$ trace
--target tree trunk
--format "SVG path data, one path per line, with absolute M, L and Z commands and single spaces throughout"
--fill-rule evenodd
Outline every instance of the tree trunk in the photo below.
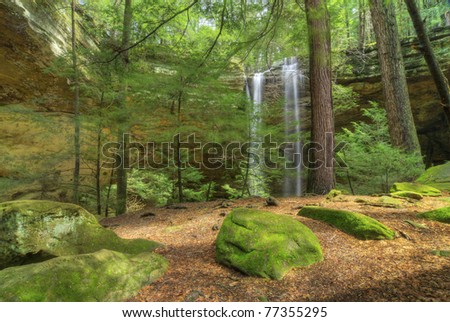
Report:
M 80 130 L 79 107 L 79 84 L 78 65 L 77 61 L 76 40 L 76 26 L 75 13 L 76 5 L 75 0 L 72 0 L 71 5 L 71 20 L 72 28 L 71 32 L 72 50 L 73 83 L 74 83 L 74 100 L 73 104 L 74 108 L 74 154 L 75 160 L 73 176 L 73 203 L 78 204 L 79 202 L 79 192 L 80 170 Z
M 182 175 L 181 145 L 181 142 L 180 144 L 181 136 L 181 113 L 182 95 L 182 91 L 180 91 L 178 96 L 177 121 L 178 132 L 177 141 L 177 183 L 178 191 L 179 203 L 183 202 L 183 192 Z
M 331 59 L 330 24 L 326 0 L 305 0 L 309 39 L 310 54 L 310 80 L 312 112 L 312 125 L 311 136 L 313 144 L 317 145 L 317 149 L 312 149 L 312 160 L 316 163 L 314 169 L 311 169 L 309 187 L 311 192 L 318 194 L 327 194 L 334 186 L 333 148 L 334 144 L 334 120 L 332 98 Z
M 358 5 L 359 20 L 358 33 L 358 48 L 360 52 L 363 52 L 365 46 L 366 28 L 366 14 L 365 1 L 363 0 L 359 0 Z
M 127 81 L 125 77 L 128 69 L 129 59 L 128 50 L 124 50 L 121 54 L 123 69 L 120 71 L 121 75 L 120 80 L 121 86 L 119 98 L 119 107 L 122 111 L 121 116 L 121 120 L 118 131 L 118 142 L 121 142 L 119 151 L 120 159 L 120 164 L 118 164 L 116 172 L 117 180 L 117 194 L 116 215 L 120 215 L 125 213 L 127 209 L 127 172 L 129 151 L 123 135 L 125 132 L 127 127 L 128 119 L 126 112 Z M 132 19 L 132 0 L 126 0 L 125 3 L 123 29 L 122 44 L 121 48 L 125 49 L 129 47 L 130 43 Z
M 420 147 L 414 123 L 408 92 L 404 66 L 398 34 L 398 29 L 395 14 L 394 5 L 392 1 L 388 2 L 384 0 L 369 0 L 373 26 L 377 44 L 379 61 L 381 72 L 381 77 L 385 102 L 385 108 L 387 112 L 389 131 L 392 144 L 397 147 L 406 149 L 406 151 L 420 153 Z
M 424 25 L 420 15 L 420 12 L 414 0 L 405 0 L 406 5 L 414 26 L 424 57 L 434 81 L 440 98 L 443 109 L 447 119 L 448 124 L 450 124 L 450 96 L 448 82 L 440 67 L 439 63 L 435 55 Z

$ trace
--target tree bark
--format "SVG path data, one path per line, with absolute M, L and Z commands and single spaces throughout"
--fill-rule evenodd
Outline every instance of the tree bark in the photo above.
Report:
M 74 161 L 73 184 L 73 203 L 78 205 L 79 201 L 79 192 L 80 170 L 80 160 L 81 156 L 80 141 L 80 130 L 79 107 L 79 85 L 78 60 L 76 48 L 76 24 L 75 13 L 76 5 L 75 0 L 72 0 L 71 5 L 71 19 L 72 31 L 71 29 L 72 55 L 73 81 L 74 85 L 74 99 L 73 103 L 74 109 L 74 155 L 75 161 Z
M 402 148 L 410 152 L 420 153 L 420 147 L 411 109 L 402 54 L 398 34 L 398 29 L 395 14 L 394 4 L 392 1 L 378 0 L 369 0 L 372 22 L 376 38 L 383 90 L 388 120 L 389 131 L 392 144 L 397 147 Z
M 366 14 L 365 1 L 363 0 L 359 0 L 358 3 L 359 22 L 358 31 L 358 48 L 360 52 L 363 52 L 365 46 L 366 28 Z
M 181 136 L 181 115 L 182 99 L 183 93 L 184 92 L 180 91 L 178 97 L 177 118 L 177 126 L 178 130 L 177 141 L 177 151 L 176 155 L 177 161 L 177 180 L 178 194 L 178 198 L 180 203 L 183 202 L 184 198 L 183 193 L 182 174 L 182 170 L 181 149 L 181 142 L 180 144 Z M 181 81 L 183 81 L 182 78 Z
M 441 69 L 438 61 L 435 55 L 420 14 L 419 8 L 414 0 L 405 0 L 406 5 L 417 35 L 424 57 L 434 81 L 440 98 L 443 109 L 447 119 L 448 124 L 450 124 L 450 97 L 448 81 Z
M 334 186 L 333 145 L 334 147 L 334 120 L 332 96 L 331 59 L 330 24 L 326 0 L 305 0 L 309 39 L 310 57 L 310 78 L 312 113 L 312 125 L 311 136 L 313 144 L 318 148 L 311 151 L 313 162 L 316 162 L 315 167 L 311 169 L 308 187 L 311 192 L 318 194 L 327 194 Z
M 124 139 L 124 134 L 126 130 L 128 122 L 128 118 L 126 112 L 126 103 L 127 87 L 126 74 L 128 69 L 129 59 L 128 49 L 121 52 L 121 57 L 123 69 L 120 71 L 121 75 L 120 79 L 121 85 L 119 100 L 119 107 L 122 111 L 121 116 L 121 120 L 118 131 L 118 142 L 121 142 L 119 151 L 120 159 L 120 164 L 117 165 L 116 176 L 117 192 L 116 215 L 120 215 L 125 213 L 127 209 L 127 172 L 129 152 L 128 150 L 127 143 Z M 132 0 L 125 0 L 124 19 L 123 24 L 122 49 L 128 48 L 130 44 L 132 21 Z

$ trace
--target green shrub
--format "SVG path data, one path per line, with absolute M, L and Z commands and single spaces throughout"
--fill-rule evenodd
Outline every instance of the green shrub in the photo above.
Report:
M 387 194 L 392 183 L 399 181 L 412 181 L 424 171 L 422 159 L 420 155 L 412 154 L 395 147 L 391 145 L 388 129 L 386 113 L 383 109 L 379 108 L 376 104 L 372 103 L 371 109 L 364 109 L 363 114 L 370 122 L 361 121 L 353 123 L 353 130 L 345 128 L 336 136 L 336 142 L 344 142 L 346 145 L 337 155 L 344 161 L 347 167 L 336 167 L 336 173 L 339 183 L 348 185 L 353 193 L 364 194 L 377 193 L 382 192 Z

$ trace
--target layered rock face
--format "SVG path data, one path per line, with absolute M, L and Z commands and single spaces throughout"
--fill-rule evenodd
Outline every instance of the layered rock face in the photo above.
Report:
M 440 164 L 446 160 L 450 160 L 450 131 L 446 125 L 443 111 L 437 91 L 415 37 L 402 40 L 402 46 L 412 110 L 422 149 L 422 154 L 427 156 L 427 165 Z M 352 52 L 347 53 L 351 69 L 344 72 L 335 72 L 336 83 L 345 86 L 351 87 L 360 97 L 357 108 L 348 109 L 335 111 L 335 124 L 337 132 L 344 127 L 351 127 L 351 123 L 363 119 L 362 108 L 370 108 L 370 100 L 382 104 L 384 99 L 382 89 L 376 46 L 367 47 L 364 53 Z M 284 91 L 282 77 L 281 62 L 274 65 L 272 69 L 265 73 L 264 101 L 268 103 L 272 110 L 269 122 L 276 124 L 283 121 L 282 103 Z M 450 26 L 435 29 L 430 32 L 432 42 L 436 54 L 447 78 L 450 79 L 450 53 L 448 49 L 450 41 Z M 309 132 L 311 121 L 311 109 L 309 85 L 306 81 L 305 92 L 300 94 L 299 101 L 301 108 L 301 123 L 302 131 Z M 298 64 L 304 71 L 308 71 L 308 63 L 304 61 Z
M 411 104 L 414 118 L 423 154 L 427 156 L 427 165 L 440 164 L 446 160 L 450 160 L 450 131 L 446 125 L 443 111 L 437 91 L 426 64 L 418 42 L 414 36 L 410 38 L 402 40 L 402 49 L 407 77 Z M 352 87 L 354 91 L 361 95 L 361 107 L 369 107 L 369 101 L 383 102 L 382 86 L 379 73 L 377 53 L 376 46 L 365 49 L 365 53 L 349 54 L 353 68 L 352 73 L 339 77 L 337 82 L 343 85 Z M 450 54 L 449 50 L 450 36 L 450 26 L 433 29 L 430 33 L 430 39 L 441 66 L 448 80 L 450 78 Z M 358 120 L 357 116 L 350 113 L 349 117 Z M 340 123 L 338 114 L 337 119 L 338 127 Z

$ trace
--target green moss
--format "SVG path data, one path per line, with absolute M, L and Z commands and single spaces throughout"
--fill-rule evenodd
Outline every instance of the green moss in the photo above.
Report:
M 445 208 L 441 208 L 426 212 L 418 214 L 417 215 L 418 218 L 422 218 L 430 220 L 437 221 L 450 224 L 450 207 L 443 207 Z
M 342 195 L 342 191 L 341 190 L 333 189 L 326 195 L 326 199 L 328 199 L 329 200 L 341 195 Z
M 301 216 L 318 220 L 328 223 L 348 234 L 364 240 L 373 239 L 375 240 L 386 239 L 390 240 L 394 238 L 395 232 L 385 226 L 376 220 L 370 217 L 357 213 L 341 210 L 331 209 L 320 207 L 306 206 L 299 211 L 298 215 Z
M 419 200 L 423 199 L 423 195 L 419 193 L 410 191 L 398 191 L 390 193 L 392 194 L 390 195 L 395 198 L 405 198 L 410 199 Z
M 394 183 L 393 187 L 391 188 L 391 192 L 404 191 L 413 192 L 418 193 L 424 196 L 440 196 L 442 195 L 441 191 L 431 186 L 426 185 L 418 183 L 402 182 L 400 183 Z
M 168 264 L 166 259 L 159 255 L 152 253 L 143 253 L 136 255 L 124 254 L 108 250 L 102 250 L 91 254 L 58 257 L 41 263 L 7 268 L 0 272 L 0 301 L 121 301 L 136 294 L 138 290 L 161 276 L 167 270 Z
M 393 206 L 397 208 L 399 208 L 404 205 L 403 204 L 402 200 L 397 199 L 389 196 L 383 196 L 379 198 L 377 202 L 383 205 L 389 206 Z
M 430 252 L 434 255 L 445 257 L 450 257 L 450 250 L 433 250 Z
M 291 217 L 258 210 L 238 208 L 232 211 L 224 220 L 216 241 L 216 258 L 218 262 L 237 269 L 249 275 L 275 279 L 281 279 L 291 268 L 311 265 L 323 259 L 320 243 L 315 235 L 305 226 Z
M 422 184 L 426 184 L 442 191 L 446 191 L 450 192 L 450 162 L 429 168 L 415 181 Z
M 46 201 L 15 201 L 0 204 L 0 268 L 20 264 L 29 257 L 41 253 L 52 257 L 81 254 L 93 252 L 103 249 L 108 249 L 131 254 L 135 254 L 153 250 L 160 245 L 155 242 L 141 239 L 131 240 L 122 239 L 113 232 L 100 226 L 95 217 L 81 207 L 71 204 Z

